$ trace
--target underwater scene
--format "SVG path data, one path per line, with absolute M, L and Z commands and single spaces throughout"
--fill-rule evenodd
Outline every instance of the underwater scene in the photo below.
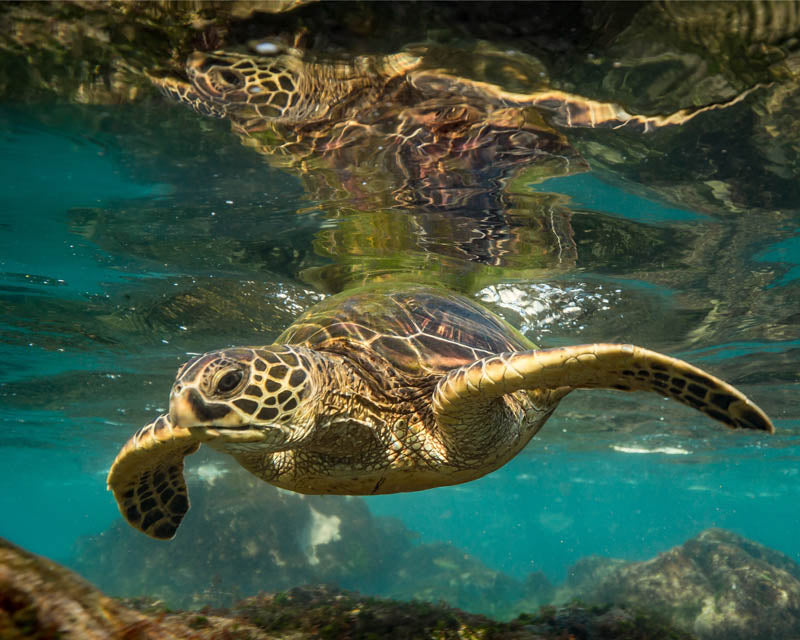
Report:
M 800 639 L 800 2 L 316 2 L 312 0 L 76 2 L 2 3 L 0 16 L 0 638 L 605 638 Z

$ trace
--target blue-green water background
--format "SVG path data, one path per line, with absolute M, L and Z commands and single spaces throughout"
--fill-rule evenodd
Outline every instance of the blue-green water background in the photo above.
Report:
M 212 174 L 208 162 L 191 162 L 200 128 L 193 115 L 172 106 L 148 104 L 137 107 L 6 107 L 1 113 L 0 287 L 3 302 L 0 357 L 0 536 L 70 565 L 76 538 L 104 531 L 119 515 L 104 480 L 111 461 L 130 433 L 165 407 L 169 381 L 186 354 L 236 343 L 268 342 L 286 325 L 286 316 L 259 319 L 272 330 L 226 326 L 224 316 L 215 329 L 102 324 L 140 291 L 151 291 L 138 303 L 156 305 L 169 289 L 217 277 L 258 287 L 260 278 L 281 279 L 302 290 L 294 273 L 261 274 L 240 264 L 201 260 L 207 238 L 174 212 L 190 204 L 200 215 L 259 221 L 258 233 L 271 229 L 273 241 L 307 245 L 321 218 L 312 212 L 301 218 L 297 208 L 313 209 L 296 178 L 270 167 L 231 136 Z M 561 286 L 601 282 L 630 302 L 627 322 L 616 307 L 599 316 L 600 326 L 557 326 L 548 339 L 551 344 L 622 338 L 678 355 L 738 383 L 775 419 L 776 436 L 730 433 L 699 415 L 654 396 L 585 392 L 570 397 L 523 454 L 502 470 L 463 486 L 367 499 L 372 513 L 397 516 L 424 541 L 448 540 L 493 567 L 520 577 L 537 568 L 559 581 L 569 565 L 589 553 L 643 560 L 711 526 L 725 527 L 800 559 L 800 490 L 798 486 L 797 340 L 741 342 L 735 334 L 685 352 L 675 320 L 682 317 L 673 292 L 624 274 L 583 272 L 561 276 Z M 586 174 L 553 180 L 535 188 L 569 195 L 573 206 L 642 222 L 659 229 L 706 224 L 709 217 L 640 197 Z M 110 211 L 107 224 L 159 235 L 159 243 L 196 234 L 197 256 L 154 256 L 136 246 L 112 254 L 77 231 L 76 210 Z M 780 241 L 758 246 L 745 265 L 777 264 L 773 290 L 796 286 L 800 261 L 797 226 L 788 225 Z M 129 161 L 127 145 L 153 117 L 181 124 L 166 148 L 153 150 L 145 167 Z M 628 453 L 625 449 L 683 448 L 688 454 Z M 631 432 L 623 427 L 633 414 L 647 426 Z M 738 377 L 740 362 L 756 373 Z M 226 125 L 213 122 L 217 134 L 225 135 Z

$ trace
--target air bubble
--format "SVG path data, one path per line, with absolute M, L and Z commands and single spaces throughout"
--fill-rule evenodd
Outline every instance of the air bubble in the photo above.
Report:
M 256 52 L 260 54 L 265 55 L 275 54 L 279 52 L 279 48 L 276 44 L 269 42 L 262 42 L 255 45 Z

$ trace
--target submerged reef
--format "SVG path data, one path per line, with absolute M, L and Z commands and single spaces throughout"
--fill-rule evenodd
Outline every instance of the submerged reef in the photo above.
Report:
M 290 637 L 294 640 L 318 638 L 361 640 L 382 638 L 399 639 L 409 638 L 447 640 L 475 639 L 512 640 L 553 640 L 569 638 L 592 640 L 691 640 L 691 635 L 673 629 L 657 618 L 640 611 L 617 607 L 587 607 L 580 605 L 542 609 L 537 615 L 524 615 L 510 622 L 502 623 L 440 604 L 436 605 L 419 602 L 404 603 L 372 598 L 330 587 L 294 588 L 287 592 L 248 598 L 231 608 L 184 612 L 169 611 L 162 603 L 145 598 L 123 601 L 110 598 L 67 569 L 0 539 L 0 637 L 4 640 L 103 640 L 107 639 L 168 640 L 264 640 Z
M 649 606 L 661 612 L 678 627 L 691 631 L 704 640 L 786 639 L 800 637 L 800 566 L 783 554 L 730 532 L 718 529 L 709 529 L 683 544 L 667 551 L 648 561 L 629 564 L 600 558 L 585 559 L 578 564 L 557 597 L 562 601 L 578 598 L 589 603 L 618 603 L 630 606 Z
M 564 637 L 696 637 L 702 640 L 778 640 L 800 636 L 800 566 L 785 555 L 727 531 L 712 528 L 648 561 L 634 562 L 593 556 L 582 559 L 570 569 L 564 583 L 556 587 L 542 573 L 532 573 L 524 581 L 494 570 L 449 543 L 422 543 L 399 520 L 373 516 L 362 498 L 334 496 L 304 496 L 270 487 L 238 470 L 202 464 L 187 477 L 194 507 L 172 542 L 153 541 L 119 521 L 106 532 L 78 542 L 73 566 L 110 595 L 160 602 L 161 608 L 190 609 L 234 607 L 234 616 L 243 616 L 255 606 L 261 629 L 284 623 L 298 625 L 290 608 L 277 607 L 278 600 L 293 592 L 294 604 L 320 611 L 342 600 L 352 610 L 364 611 L 362 600 L 384 613 L 369 613 L 375 625 L 385 625 L 387 618 L 420 615 L 417 625 L 451 607 L 505 621 L 529 615 L 524 627 L 562 623 L 587 629 L 600 620 L 628 620 L 631 629 L 640 629 L 640 617 L 656 624 L 646 610 L 658 611 L 668 628 L 692 635 L 656 636 L 588 635 L 570 630 Z M 442 607 L 378 603 L 337 589 L 357 591 L 375 597 L 443 603 Z M 337 585 L 328 589 L 312 588 L 296 591 L 297 585 Z M 348 637 L 359 637 L 361 626 L 347 626 Z M 284 595 L 255 597 L 266 591 Z

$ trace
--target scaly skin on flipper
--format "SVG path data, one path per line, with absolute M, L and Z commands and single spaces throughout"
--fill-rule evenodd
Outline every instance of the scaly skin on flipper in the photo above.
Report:
M 188 494 L 183 474 L 183 458 L 197 451 L 200 444 L 188 429 L 173 426 L 167 416 L 161 416 L 136 432 L 122 448 L 111 467 L 107 480 L 108 488 L 113 492 L 123 517 L 134 527 L 152 537 L 160 539 L 172 539 L 189 506 Z
M 615 344 L 589 344 L 546 350 L 497 354 L 451 371 L 439 382 L 432 398 L 437 422 L 443 429 L 458 428 L 466 415 L 480 416 L 490 402 L 506 394 L 521 390 L 558 389 L 564 395 L 571 390 L 581 388 L 607 388 L 625 391 L 653 391 L 696 409 L 732 428 L 741 428 L 773 432 L 774 428 L 768 417 L 744 395 L 732 386 L 683 361 L 633 345 Z

